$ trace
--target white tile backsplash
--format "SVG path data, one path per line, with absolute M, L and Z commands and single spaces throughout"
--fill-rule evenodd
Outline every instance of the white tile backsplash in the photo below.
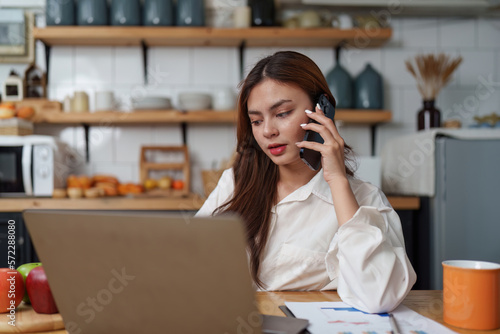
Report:
M 121 163 L 126 162 L 139 164 L 140 156 L 141 146 L 154 145 L 154 138 L 152 128 L 153 127 L 144 125 L 139 127 L 131 126 L 116 127 L 114 133 L 114 141 L 116 149 L 114 159 L 115 163 Z
M 494 49 L 500 49 L 500 19 L 484 18 L 478 18 L 478 41 L 477 45 L 479 48 Z
M 88 85 L 97 84 L 107 84 L 112 85 L 114 76 L 113 57 L 113 47 L 95 47 L 77 46 L 75 49 L 75 69 L 74 84 L 84 84 Z
M 440 47 L 446 48 L 448 47 L 471 48 L 475 47 L 477 42 L 477 37 L 476 20 L 472 19 L 454 18 L 443 17 L 439 19 L 439 31 Z
M 438 48 L 438 22 L 437 18 L 404 18 L 402 24 L 402 39 L 404 47 L 413 48 Z
M 150 48 L 152 58 L 147 70 L 149 78 L 147 82 L 151 85 L 187 85 L 192 83 L 192 50 L 188 47 L 156 47 L 154 48 Z
M 494 74 L 496 55 L 495 51 L 464 51 L 460 52 L 463 58 L 462 62 L 458 68 L 459 79 L 461 85 L 477 85 L 481 76 L 486 77 L 491 74 Z M 492 78 L 495 80 L 497 78 Z
M 329 71 L 333 69 L 334 65 L 335 56 L 335 52 L 333 48 L 310 48 L 308 54 L 310 58 L 315 60 L 315 62 L 325 76 Z
M 473 117 L 477 115 L 479 109 L 480 103 L 478 96 L 476 96 L 476 90 L 474 86 L 470 86 L 468 87 L 447 87 L 441 91 L 436 102 L 437 109 L 440 109 L 442 120 L 451 119 L 455 119 L 461 121 L 463 125 L 468 125 L 473 121 Z M 482 90 L 478 90 L 479 96 L 480 98 L 482 95 Z
M 193 63 L 192 65 L 193 69 L 192 74 L 194 74 L 192 83 L 195 85 L 209 85 L 213 84 L 220 85 L 225 84 L 229 82 L 231 68 L 228 66 L 230 53 L 229 53 L 227 48 L 217 47 L 209 47 L 205 48 L 193 48 Z
M 50 85 L 70 85 L 75 83 L 75 66 L 74 68 L 75 58 L 74 47 L 58 46 L 54 46 L 51 50 L 51 58 L 49 61 L 49 70 L 48 81 Z
M 369 49 L 364 48 L 343 50 L 341 62 L 354 78 L 369 61 L 381 74 L 384 80 L 385 107 L 393 112 L 392 123 L 378 125 L 376 133 L 376 153 L 391 138 L 415 132 L 417 112 L 422 106 L 422 99 L 416 87 L 416 82 L 406 69 L 404 61 L 422 52 L 444 52 L 454 56 L 460 54 L 464 59 L 450 84 L 439 94 L 436 105 L 442 112 L 442 119 L 458 118 L 466 125 L 470 124 L 475 116 L 499 111 L 500 99 L 500 18 L 460 18 L 456 17 L 418 18 L 400 16 L 390 18 L 393 29 L 392 39 L 381 48 Z M 228 86 L 235 88 L 240 80 L 239 48 L 191 47 L 149 47 L 148 52 L 148 85 L 144 84 L 142 49 L 138 47 L 75 47 L 53 46 L 51 52 L 49 82 L 49 97 L 60 101 L 78 89 L 88 92 L 93 109 L 94 92 L 101 90 L 113 90 L 120 110 L 131 111 L 131 97 L 154 96 L 170 97 L 175 106 L 178 93 L 184 91 L 202 91 L 211 93 Z M 144 145 L 182 145 L 182 133 L 180 125 L 156 125 L 90 126 L 90 163 L 85 162 L 85 145 L 83 128 L 54 125 L 37 125 L 36 133 L 54 135 L 74 147 L 80 157 L 75 173 L 99 173 L 114 174 L 123 182 L 139 182 L 139 148 Z M 202 193 L 201 170 L 210 168 L 231 157 L 236 145 L 235 126 L 227 124 L 213 124 L 207 125 L 187 124 L 187 140 L 192 162 L 192 189 Z M 370 155 L 371 141 L 369 126 L 343 124 L 339 130 L 358 155 Z M 289 48 L 303 53 L 312 58 L 325 75 L 334 67 L 334 48 Z M 243 67 L 245 75 L 263 57 L 287 48 L 246 47 L 243 54 Z M 24 74 L 25 64 L 0 64 L 0 81 L 4 80 L 12 67 Z M 482 81 L 491 81 L 490 90 L 483 85 Z
M 103 163 L 101 162 L 113 163 L 115 154 L 114 155 L 115 148 L 114 135 L 113 137 L 114 126 L 93 126 L 89 128 L 89 138 L 90 158 L 90 162 L 95 163 Z
M 113 54 L 113 72 L 114 78 L 113 82 L 116 84 L 135 84 L 140 85 L 144 84 L 144 70 L 142 53 L 142 49 L 139 47 L 114 47 Z
M 419 53 L 414 51 L 404 49 L 384 48 L 382 54 L 382 65 L 383 71 L 382 75 L 386 84 L 392 87 L 405 86 L 409 86 L 416 87 L 416 81 L 408 71 L 406 68 L 405 61 L 408 60 L 412 60 L 414 56 Z
M 165 125 L 165 126 L 152 126 L 153 136 L 153 143 L 156 145 L 161 145 L 165 146 L 174 145 L 182 145 L 182 130 L 181 125 L 168 125 L 170 126 Z

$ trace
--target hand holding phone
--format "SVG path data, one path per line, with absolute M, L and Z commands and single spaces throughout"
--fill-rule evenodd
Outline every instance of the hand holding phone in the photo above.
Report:
M 321 162 L 321 153 L 317 151 L 305 148 L 300 148 L 300 158 L 313 170 L 318 170 L 320 166 Z M 319 98 L 318 103 L 325 116 L 333 120 L 335 113 L 335 108 L 328 99 L 327 94 L 321 94 Z M 323 144 L 324 141 L 320 134 L 316 132 L 311 130 L 307 130 L 304 137 L 304 141 L 311 141 Z M 311 119 L 311 122 L 318 123 L 317 122 Z

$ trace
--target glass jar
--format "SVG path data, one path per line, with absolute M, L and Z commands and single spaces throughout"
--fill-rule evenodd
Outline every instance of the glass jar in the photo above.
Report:
M 431 128 L 441 127 L 441 119 L 440 110 L 435 107 L 435 100 L 423 100 L 423 107 L 418 113 L 418 130 L 427 130 Z

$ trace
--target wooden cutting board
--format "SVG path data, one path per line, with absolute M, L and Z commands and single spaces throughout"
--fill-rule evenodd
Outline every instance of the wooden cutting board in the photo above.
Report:
M 39 314 L 34 311 L 31 306 L 28 305 L 23 302 L 16 310 L 15 317 L 15 326 L 9 325 L 7 321 L 10 321 L 6 313 L 0 315 L 4 318 L 0 322 L 0 333 L 33 333 L 42 332 L 45 334 L 67 334 L 67 330 L 64 330 L 64 325 L 62 317 L 59 313 L 53 314 Z

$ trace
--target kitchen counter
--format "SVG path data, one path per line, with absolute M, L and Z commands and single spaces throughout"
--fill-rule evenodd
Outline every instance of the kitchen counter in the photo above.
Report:
M 205 199 L 196 194 L 191 194 L 185 197 L 151 197 L 147 198 L 119 197 L 112 197 L 92 199 L 83 198 L 77 199 L 27 198 L 0 198 L 0 212 L 20 212 L 26 209 L 48 209 L 71 210 L 148 210 L 171 211 L 197 211 L 202 205 Z M 417 197 L 388 197 L 391 204 L 396 210 L 418 210 L 420 207 L 420 199 Z

